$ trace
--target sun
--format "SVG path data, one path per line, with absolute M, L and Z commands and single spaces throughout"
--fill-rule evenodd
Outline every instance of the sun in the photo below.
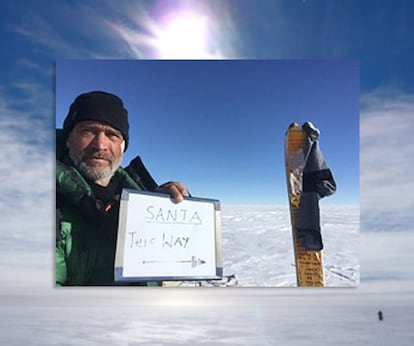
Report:
M 200 59 L 209 58 L 208 45 L 209 36 L 208 27 L 208 20 L 207 16 L 187 11 L 172 14 L 160 25 L 155 35 L 154 46 L 157 50 L 161 59 Z
M 207 2 L 198 5 L 174 6 L 167 6 L 168 2 L 158 2 L 158 5 L 148 9 L 137 7 L 131 8 L 124 21 L 107 21 L 110 28 L 116 32 L 126 44 L 133 55 L 139 58 L 164 59 L 228 59 L 235 56 L 233 43 L 237 40 L 232 28 L 230 16 L 224 7 L 206 6 Z

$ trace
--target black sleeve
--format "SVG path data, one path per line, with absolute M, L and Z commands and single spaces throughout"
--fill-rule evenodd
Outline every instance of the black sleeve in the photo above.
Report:
M 138 183 L 144 190 L 153 191 L 159 186 L 152 177 L 144 165 L 140 157 L 138 156 L 133 159 L 130 163 L 125 169 L 127 173 L 131 176 L 134 181 Z

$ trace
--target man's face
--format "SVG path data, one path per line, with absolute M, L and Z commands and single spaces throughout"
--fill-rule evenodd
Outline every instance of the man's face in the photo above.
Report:
M 76 124 L 69 136 L 67 142 L 67 146 L 69 150 L 69 156 L 83 175 L 88 179 L 102 186 L 107 186 L 111 178 L 120 165 L 122 160 L 125 143 L 121 132 L 104 123 L 93 121 L 84 121 Z

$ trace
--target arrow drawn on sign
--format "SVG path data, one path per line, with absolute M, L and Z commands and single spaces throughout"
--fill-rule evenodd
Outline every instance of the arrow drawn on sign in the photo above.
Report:
M 143 260 L 142 262 L 143 264 L 162 263 L 191 263 L 192 268 L 203 264 L 207 262 L 203 260 L 194 256 L 192 256 L 191 260 L 170 261 L 164 260 Z

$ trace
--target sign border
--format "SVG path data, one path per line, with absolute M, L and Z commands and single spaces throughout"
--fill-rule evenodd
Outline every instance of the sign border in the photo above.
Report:
M 181 276 L 165 276 L 135 277 L 124 277 L 123 274 L 124 249 L 126 228 L 127 210 L 126 204 L 129 200 L 129 196 L 132 194 L 147 195 L 163 198 L 171 199 L 171 196 L 167 194 L 154 192 L 129 189 L 123 189 L 121 196 L 120 204 L 119 219 L 116 250 L 114 272 L 114 278 L 116 282 L 130 283 L 137 282 L 162 281 L 193 281 L 214 280 L 218 280 L 222 279 L 223 275 L 222 239 L 221 230 L 221 210 L 220 201 L 216 199 L 203 198 L 197 197 L 185 197 L 184 200 L 208 203 L 214 204 L 214 226 L 215 248 L 215 263 L 216 271 L 215 275 L 207 276 L 189 276 L 185 275 Z

